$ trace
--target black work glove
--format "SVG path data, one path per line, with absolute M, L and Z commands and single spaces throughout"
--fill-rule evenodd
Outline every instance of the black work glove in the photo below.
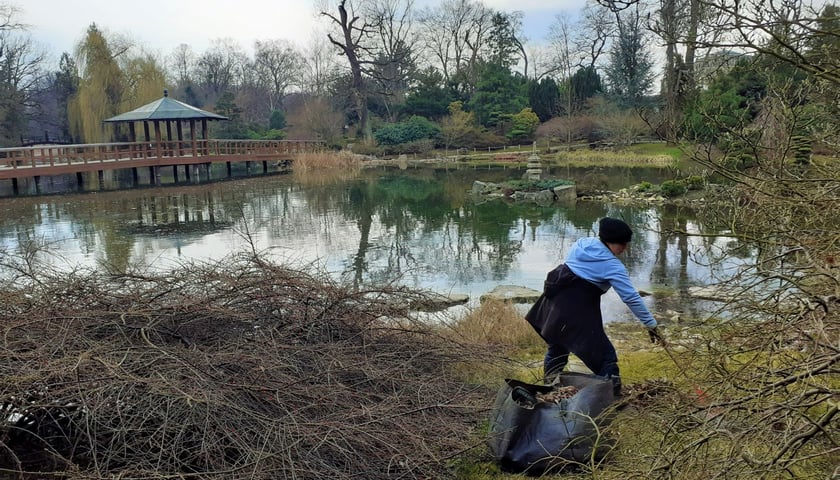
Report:
M 666 343 L 664 339 L 660 333 L 657 327 L 648 329 L 648 333 L 650 338 L 651 343 L 655 344 L 659 344 L 664 346 Z

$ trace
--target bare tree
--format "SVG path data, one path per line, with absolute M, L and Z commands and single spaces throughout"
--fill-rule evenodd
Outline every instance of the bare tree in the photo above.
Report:
M 328 33 L 328 39 L 347 59 L 350 69 L 350 87 L 354 113 L 359 133 L 369 139 L 371 134 L 368 124 L 368 97 L 369 93 L 368 79 L 373 79 L 380 85 L 391 85 L 398 76 L 399 70 L 410 63 L 411 49 L 409 42 L 412 0 L 381 0 L 370 2 L 363 2 L 361 8 L 356 8 L 351 0 L 339 0 L 336 14 L 323 9 L 321 14 L 330 20 L 332 25 L 338 29 L 335 33 Z
M 375 26 L 367 20 L 355 14 L 352 3 L 348 4 L 347 0 L 341 0 L 337 6 L 338 16 L 322 10 L 321 14 L 330 19 L 340 30 L 338 35 L 328 34 L 329 41 L 339 49 L 342 55 L 346 57 L 349 64 L 351 76 L 351 93 L 354 103 L 354 113 L 360 134 L 367 138 L 371 135 L 367 131 L 368 116 L 367 91 L 363 78 L 363 70 L 362 65 L 364 52 L 368 47 L 363 42 L 368 41 Z
M 748 101 L 755 114 L 734 122 L 713 111 L 703 117 L 703 122 L 717 133 L 718 142 L 702 141 L 690 149 L 691 158 L 730 185 L 720 190 L 715 207 L 705 209 L 711 223 L 727 226 L 733 238 L 731 248 L 724 248 L 718 261 L 727 262 L 744 250 L 753 251 L 759 260 L 741 267 L 738 275 L 724 286 L 731 294 L 717 313 L 726 319 L 721 323 L 711 314 L 701 342 L 684 342 L 680 362 L 697 365 L 690 377 L 693 383 L 707 385 L 711 393 L 700 406 L 686 402 L 676 409 L 670 426 L 692 425 L 682 431 L 663 432 L 661 444 L 669 447 L 657 461 L 654 475 L 692 477 L 692 469 L 708 478 L 830 478 L 837 475 L 838 431 L 838 368 L 840 361 L 837 340 L 840 336 L 840 274 L 835 206 L 840 202 L 840 170 L 835 160 L 840 148 L 822 135 L 837 128 L 824 114 L 834 112 L 840 88 L 838 45 L 840 34 L 836 11 L 823 18 L 815 6 L 805 2 L 780 0 L 736 2 L 704 1 L 699 4 L 720 31 L 717 36 L 697 39 L 698 47 L 738 52 L 751 61 L 745 69 L 762 92 Z
M 207 101 L 211 103 L 224 93 L 232 90 L 239 84 L 242 74 L 242 69 L 248 62 L 247 56 L 239 45 L 229 38 L 215 39 L 211 48 L 200 56 L 196 64 L 196 80 L 205 90 L 208 97 Z
M 665 48 L 661 93 L 664 103 L 661 131 L 667 140 L 676 141 L 677 127 L 682 119 L 682 111 L 686 102 L 697 86 L 695 70 L 698 52 L 703 44 L 707 44 L 725 32 L 714 24 L 720 17 L 720 13 L 704 5 L 701 0 L 660 0 L 658 6 L 649 20 L 649 29 L 660 38 Z
M 375 19 L 373 23 L 376 27 L 375 41 L 378 45 L 375 60 L 367 72 L 373 79 L 379 88 L 379 92 L 392 120 L 395 120 L 392 105 L 402 103 L 408 86 L 409 79 L 414 77 L 416 70 L 415 54 L 414 47 L 417 35 L 413 28 L 414 6 L 413 0 L 374 0 L 366 3 L 370 15 Z
M 0 143 L 7 145 L 17 143 L 26 131 L 28 119 L 38 104 L 33 100 L 47 74 L 42 68 L 46 58 L 46 53 L 38 48 L 27 34 L 18 31 L 21 27 L 16 24 L 12 15 L 16 12 L 12 9 L 0 10 L 0 120 Z
M 425 10 L 420 14 L 421 37 L 426 51 L 432 64 L 442 72 L 446 83 L 455 86 L 461 91 L 467 93 L 474 90 L 478 63 L 485 53 L 486 41 L 492 26 L 492 11 L 480 2 L 468 0 L 445 0 L 438 8 Z
M 610 41 L 615 35 L 617 27 L 613 16 L 608 14 L 604 7 L 597 4 L 590 3 L 584 9 L 582 13 L 575 42 L 577 46 L 576 51 L 580 52 L 585 65 L 594 68 L 599 62 L 606 51 Z
M 332 46 L 324 34 L 318 32 L 313 34 L 303 53 L 303 71 L 298 87 L 305 93 L 316 96 L 325 96 L 328 92 L 328 88 L 340 75 L 340 67 Z
M 529 59 L 530 66 L 529 70 L 530 76 L 533 80 L 539 80 L 546 76 L 550 76 L 554 70 L 553 60 L 554 56 L 554 51 L 551 46 L 540 44 L 531 44 L 527 46 L 527 55 Z
M 285 40 L 255 41 L 255 54 L 254 63 L 256 72 L 261 82 L 267 84 L 269 95 L 269 110 L 281 109 L 282 99 L 286 91 L 301 75 L 303 60 L 302 56 L 291 43 Z
M 190 45 L 183 43 L 177 46 L 167 58 L 167 68 L 178 85 L 186 85 L 192 82 L 192 75 L 196 67 L 196 56 Z

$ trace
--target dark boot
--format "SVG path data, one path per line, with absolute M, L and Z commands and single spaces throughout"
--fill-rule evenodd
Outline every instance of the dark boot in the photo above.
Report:
M 615 397 L 617 398 L 622 396 L 621 389 L 622 391 L 622 384 L 620 376 L 616 375 L 612 375 L 608 377 L 611 381 L 613 385 L 613 392 Z

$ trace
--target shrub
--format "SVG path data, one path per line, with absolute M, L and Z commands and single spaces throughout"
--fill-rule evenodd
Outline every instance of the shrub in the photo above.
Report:
M 660 190 L 663 196 L 670 198 L 678 196 L 683 194 L 686 192 L 686 188 L 681 182 L 674 180 L 668 180 L 663 182 L 660 186 Z
M 689 191 L 694 190 L 701 190 L 704 186 L 705 183 L 703 177 L 697 175 L 693 175 L 682 179 L 682 183 Z
M 286 120 L 285 115 L 282 111 L 278 110 L 272 110 L 269 120 L 269 128 L 272 130 L 281 130 L 286 127 Z
M 519 113 L 510 116 L 511 125 L 511 129 L 506 135 L 509 140 L 513 141 L 530 140 L 533 136 L 540 122 L 536 114 L 529 108 L 525 108 Z
M 286 137 L 286 131 L 282 130 L 273 129 L 266 132 L 265 137 L 268 140 L 278 140 L 285 139 Z
M 440 127 L 426 118 L 418 116 L 413 116 L 407 120 L 399 123 L 385 125 L 378 129 L 374 133 L 374 137 L 380 145 L 397 145 L 425 139 L 436 138 L 440 133 Z
M 644 181 L 637 185 L 636 190 L 639 192 L 648 192 L 652 190 L 653 188 L 653 184 L 649 182 L 645 181 Z

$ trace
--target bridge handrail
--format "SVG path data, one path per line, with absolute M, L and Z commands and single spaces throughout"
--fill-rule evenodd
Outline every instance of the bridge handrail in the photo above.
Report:
M 176 140 L 98 143 L 92 144 L 48 144 L 37 146 L 0 148 L 0 167 L 17 168 L 22 165 L 31 167 L 80 164 L 96 162 L 117 162 L 134 159 L 192 157 L 203 157 L 241 155 L 245 156 L 289 154 L 303 151 L 308 148 L 322 146 L 323 142 L 304 140 L 199 139 Z
M 0 147 L 0 152 L 5 152 L 46 149 L 62 149 L 85 148 L 107 147 L 114 146 L 125 146 L 143 144 L 155 145 L 157 141 L 137 141 L 133 142 L 116 142 L 96 143 L 74 144 L 49 144 L 13 147 Z M 279 143 L 282 144 L 310 144 L 319 145 L 324 143 L 316 140 L 264 140 L 242 139 L 195 139 L 196 143 L 206 142 L 211 143 L 246 143 L 269 144 Z M 192 139 L 185 139 L 181 140 L 161 140 L 160 144 L 173 143 L 191 143 Z

